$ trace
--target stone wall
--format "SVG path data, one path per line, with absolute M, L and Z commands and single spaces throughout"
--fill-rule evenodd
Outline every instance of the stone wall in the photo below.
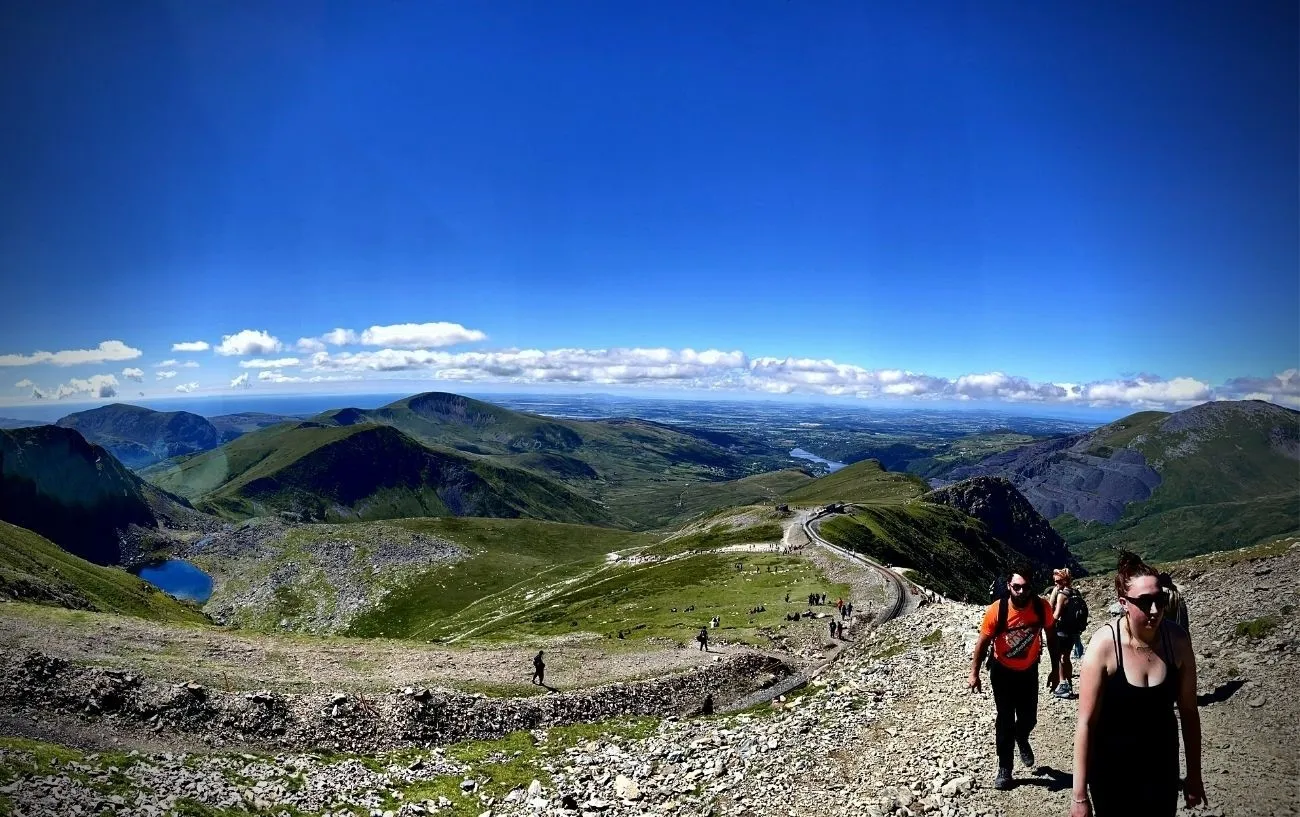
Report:
M 666 716 L 696 714 L 709 694 L 718 707 L 789 676 L 790 668 L 776 658 L 748 653 L 679 675 L 651 680 L 527 698 L 495 698 L 451 691 L 407 688 L 372 696 L 345 693 L 290 695 L 267 692 L 227 692 L 197 685 L 161 683 L 122 671 L 82 666 L 36 652 L 0 651 L 0 665 L 9 668 L 0 675 L 0 706 L 27 712 L 56 711 L 161 732 L 182 733 L 214 743 L 236 743 L 276 749 L 320 749 L 350 752 L 372 752 L 403 745 L 441 745 L 468 739 L 493 739 L 518 730 L 635 715 Z

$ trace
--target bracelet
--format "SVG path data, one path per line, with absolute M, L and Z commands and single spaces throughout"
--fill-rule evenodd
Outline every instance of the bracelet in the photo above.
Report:
M 1085 798 L 1081 799 L 1073 798 L 1073 802 L 1083 804 L 1089 802 L 1089 798 L 1085 796 Z

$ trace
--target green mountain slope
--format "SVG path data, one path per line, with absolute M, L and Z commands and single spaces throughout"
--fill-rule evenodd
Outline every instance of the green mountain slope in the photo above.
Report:
M 499 464 L 524 468 L 555 481 L 607 507 L 611 514 L 640 529 L 661 525 L 672 514 L 664 515 L 662 506 L 646 504 L 645 497 L 652 492 L 671 493 L 695 483 L 727 481 L 787 467 L 789 456 L 759 439 L 739 434 L 697 431 L 632 418 L 586 421 L 552 419 L 513 411 L 454 394 L 425 392 L 373 410 L 339 409 L 315 417 L 319 422 L 344 426 L 368 422 L 390 425 L 427 444 L 493 458 Z
M 192 512 L 179 506 L 175 497 L 168 497 L 139 479 L 104 449 L 87 442 L 77 431 L 50 425 L 31 428 L 0 431 L 0 519 L 38 533 L 75 554 L 98 564 L 115 564 L 122 560 L 120 537 L 129 527 L 156 528 L 161 519 L 178 519 Z
M 911 568 L 916 581 L 951 598 L 985 601 L 990 582 L 1024 559 L 1024 555 L 993 536 L 984 524 L 955 508 L 924 502 L 856 506 L 852 515 L 830 517 L 820 524 L 820 534 L 830 542 L 865 554 L 883 563 Z
M 203 623 L 207 620 L 198 610 L 177 600 L 121 569 L 98 566 L 67 552 L 37 533 L 0 521 L 0 596 L 12 600 L 135 616 L 158 621 L 181 623 Z
M 162 412 L 126 404 L 113 404 L 90 410 L 69 414 L 56 423 L 61 427 L 75 429 L 90 442 L 103 447 L 129 468 L 138 468 L 176 456 L 215 448 L 220 442 L 220 436 L 213 424 L 203 417 L 189 412 Z
M 863 460 L 789 491 L 785 495 L 785 500 L 795 503 L 858 502 L 901 502 L 918 497 L 928 490 L 928 485 L 916 475 L 888 472 L 875 460 Z
M 526 517 L 595 524 L 610 524 L 610 515 L 596 503 L 532 472 L 502 466 L 453 452 L 430 449 L 390 426 L 370 424 L 339 426 L 307 422 L 277 426 L 242 436 L 218 449 L 144 472 L 155 484 L 194 499 L 199 507 L 232 519 L 286 511 L 308 519 L 329 521 L 434 516 Z
M 1146 501 L 1129 504 L 1115 523 L 1083 522 L 1071 515 L 1062 515 L 1052 521 L 1087 567 L 1113 567 L 1113 548 L 1130 548 L 1154 560 L 1171 560 L 1250 544 L 1300 527 L 1300 412 L 1258 401 L 1214 402 L 1172 414 L 1143 411 L 1098 430 L 1088 442 L 1090 454 L 1110 458 L 1119 448 L 1139 451 L 1162 480 Z

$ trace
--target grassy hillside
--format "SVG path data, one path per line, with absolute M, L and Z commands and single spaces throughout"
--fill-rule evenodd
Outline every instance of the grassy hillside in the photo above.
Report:
M 592 501 L 531 472 L 504 467 L 456 453 L 429 449 L 392 427 L 372 424 L 340 426 L 307 422 L 281 425 L 244 435 L 218 449 L 143 473 L 156 484 L 194 498 L 202 508 L 234 520 L 286 510 L 314 520 L 378 519 L 429 516 L 533 517 L 572 522 L 608 524 L 611 516 Z
M 813 483 L 813 478 L 800 469 L 785 469 L 733 480 L 714 482 L 699 481 L 683 484 L 650 486 L 638 495 L 628 497 L 621 506 L 621 510 L 647 527 L 663 530 L 675 528 L 689 521 L 725 508 L 748 505 L 786 502 L 787 493 Z
M 373 410 L 343 409 L 327 412 L 315 418 L 322 423 L 345 425 L 370 422 L 393 426 L 423 443 L 487 457 L 502 465 L 524 468 L 563 485 L 605 506 L 612 515 L 639 529 L 665 526 L 682 517 L 672 511 L 676 493 L 701 482 L 723 482 L 782 468 L 789 462 L 786 453 L 747 435 L 695 431 L 637 419 L 558 420 L 517 412 L 454 394 L 425 392 Z M 703 511 L 719 506 L 703 502 L 698 505 Z
M 74 430 L 48 425 L 31 428 L 0 431 L 0 519 L 41 534 L 71 552 L 99 564 L 116 564 L 120 559 L 119 533 L 129 526 L 155 527 L 156 519 L 145 484 L 102 448 L 92 445 Z
M 785 498 L 788 502 L 810 504 L 833 502 L 901 502 L 918 497 L 929 489 L 925 482 L 915 475 L 887 472 L 876 460 L 864 460 L 812 481 L 786 493 Z
M 991 581 L 1021 559 L 1022 555 L 992 536 L 984 525 L 954 508 L 922 502 L 871 505 L 859 508 L 851 516 L 837 516 L 826 519 L 820 526 L 820 534 L 832 543 L 866 554 L 880 562 L 914 569 L 916 581 L 951 598 L 978 601 L 987 600 L 987 589 Z
M 207 619 L 194 607 L 180 602 L 121 569 L 98 566 L 67 552 L 43 537 L 23 528 L 0 521 L 0 596 L 12 600 L 135 616 L 158 621 L 182 623 L 204 623 Z
M 427 640 L 472 632 L 531 599 L 539 599 L 570 582 L 581 584 L 586 576 L 604 566 L 609 552 L 644 546 L 654 541 L 653 536 L 614 530 L 524 520 L 414 519 L 396 523 L 418 532 L 439 536 L 467 547 L 473 555 L 466 560 L 429 571 L 392 589 L 379 605 L 353 623 L 349 635 L 411 637 Z
M 1246 545 L 1300 527 L 1300 413 L 1256 401 L 1208 404 L 1173 415 L 1157 411 L 1134 414 L 1096 432 L 1088 452 L 1105 457 L 1119 447 L 1138 449 L 1163 479 L 1147 501 L 1130 504 L 1114 525 L 1082 522 L 1067 514 L 1053 520 L 1053 524 L 1088 568 L 1113 567 L 1113 548 L 1124 547 L 1161 561 Z

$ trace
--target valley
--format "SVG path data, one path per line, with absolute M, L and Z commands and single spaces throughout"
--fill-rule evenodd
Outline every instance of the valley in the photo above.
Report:
M 1144 413 L 1089 431 L 1047 420 L 904 413 L 884 418 L 711 405 L 682 418 L 592 416 L 599 401 L 550 402 L 544 415 L 432 392 L 365 409 L 335 409 L 303 417 L 250 413 L 221 415 L 192 450 L 178 450 L 207 420 L 111 406 L 70 422 L 1 431 L 5 496 L 0 533 L 0 658 L 17 670 L 0 688 L 0 725 L 29 740 L 0 739 L 0 756 L 29 772 L 0 771 L 0 805 L 44 785 L 36 755 L 126 749 L 184 754 L 208 775 L 182 810 L 139 782 L 127 787 L 144 815 L 150 802 L 208 817 L 228 809 L 325 815 L 506 814 L 561 806 L 565 792 L 583 790 L 590 811 L 631 814 L 647 796 L 665 813 L 695 813 L 709 804 L 735 814 L 773 797 L 759 755 L 779 757 L 801 712 L 878 714 L 892 724 L 883 733 L 863 721 L 857 740 L 890 747 L 916 711 L 912 695 L 938 692 L 908 674 L 942 643 L 959 648 L 990 583 L 1023 562 L 1041 576 L 1058 566 L 1105 571 L 1112 545 L 1138 546 L 1153 556 L 1213 553 L 1225 538 L 1258 548 L 1249 559 L 1291 559 L 1289 534 L 1300 530 L 1295 411 L 1222 403 L 1174 414 Z M 585 741 L 645 741 L 650 753 L 699 730 L 724 729 L 720 762 L 681 782 L 676 761 L 622 772 L 646 787 L 640 798 L 557 762 Z M 403 783 L 385 772 L 386 795 L 356 793 L 348 803 L 297 797 L 285 784 L 285 753 L 313 753 L 312 774 L 324 780 L 340 774 L 329 758 L 344 753 L 381 772 L 385 756 L 448 747 Z M 980 784 L 962 783 L 963 761 L 930 755 L 940 782 L 907 789 L 856 774 L 849 760 L 840 772 L 874 794 L 859 802 L 885 815 L 923 801 L 940 808 L 980 800 Z M 123 569 L 168 559 L 185 560 L 213 582 L 203 604 L 174 599 Z M 235 805 L 218 769 L 233 750 L 244 754 L 241 776 L 276 769 L 256 795 Z M 830 444 L 870 434 L 883 460 Z M 41 795 L 60 807 L 99 794 L 75 787 Z M 778 794 L 806 808 L 822 802 L 815 791 L 795 788 Z M 528 680 L 538 649 L 546 656 L 545 685 Z M 1290 632 L 1289 601 L 1268 620 Z M 1194 585 L 1203 568 L 1179 567 Z M 844 466 L 791 456 L 795 449 Z

